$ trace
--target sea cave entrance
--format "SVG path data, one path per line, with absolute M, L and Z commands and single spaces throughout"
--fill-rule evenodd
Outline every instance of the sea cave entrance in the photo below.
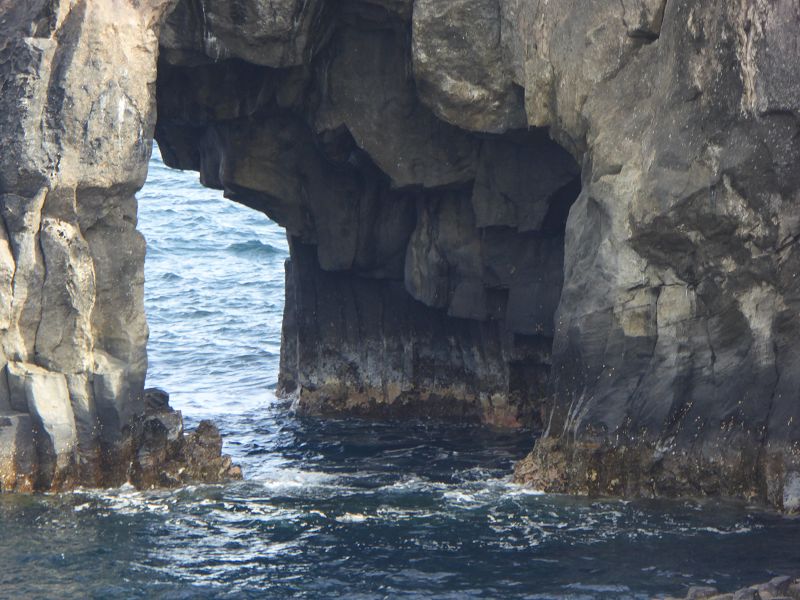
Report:
M 226 197 L 261 212 L 286 229 L 289 242 L 278 390 L 293 395 L 299 408 L 309 414 L 387 418 L 428 417 L 478 421 L 502 427 L 541 427 L 549 382 L 556 312 L 563 284 L 565 233 L 569 209 L 580 193 L 580 168 L 572 156 L 540 129 L 513 129 L 498 133 L 477 133 L 444 122 L 419 100 L 409 70 L 407 39 L 397 27 L 346 23 L 309 65 L 274 69 L 236 58 L 215 58 L 162 48 L 157 81 L 158 117 L 155 135 L 167 166 L 199 172 L 202 185 L 223 190 Z M 377 53 L 375 73 L 348 55 L 355 47 L 362 58 L 370 47 Z
M 227 431 L 224 415 L 229 411 L 240 412 L 269 401 L 270 392 L 276 388 L 284 294 L 284 262 L 289 255 L 284 231 L 262 213 L 224 199 L 219 191 L 206 188 L 199 184 L 196 173 L 176 171 L 165 166 L 158 146 L 154 145 L 147 182 L 138 195 L 139 228 L 147 240 L 147 255 L 145 267 L 145 305 L 150 332 L 148 347 L 148 385 L 169 390 L 175 405 L 183 409 L 190 421 L 212 417 Z

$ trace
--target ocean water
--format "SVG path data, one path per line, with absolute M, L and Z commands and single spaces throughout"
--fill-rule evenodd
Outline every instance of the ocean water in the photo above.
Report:
M 225 435 L 225 449 L 244 467 L 245 482 L 153 492 L 131 490 L 85 491 L 52 496 L 0 497 L 0 598 L 354 598 L 646 598 L 656 594 L 684 592 L 689 584 L 711 584 L 725 590 L 800 570 L 800 522 L 739 504 L 691 501 L 629 502 L 542 495 L 509 482 L 511 466 L 534 442 L 529 433 L 503 433 L 443 423 L 377 423 L 346 420 L 321 421 L 293 416 L 287 403 L 275 397 L 283 300 L 283 265 L 288 252 L 283 231 L 263 215 L 230 202 L 197 184 L 197 175 L 165 169 L 156 152 L 140 200 L 140 227 L 148 241 L 146 304 L 151 331 L 149 384 L 166 388 L 190 427 L 202 418 L 214 418 Z

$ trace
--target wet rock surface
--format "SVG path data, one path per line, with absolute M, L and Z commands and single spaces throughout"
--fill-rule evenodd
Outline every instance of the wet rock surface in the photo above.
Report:
M 711 586 L 691 586 L 683 600 L 795 600 L 800 599 L 800 580 L 789 576 L 778 576 L 765 583 L 751 586 L 729 593 L 721 593 L 715 588 Z M 668 597 L 658 597 L 664 600 L 678 600 L 678 598 Z
M 135 191 L 141 184 L 153 131 L 169 166 L 200 171 L 202 183 L 269 215 L 286 228 L 291 241 L 281 374 L 282 387 L 306 412 L 386 417 L 439 416 L 544 430 L 535 450 L 517 469 L 517 479 L 548 491 L 622 495 L 721 495 L 743 497 L 793 511 L 800 503 L 799 261 L 800 187 L 798 8 L 792 1 L 716 3 L 652 0 L 532 3 L 515 0 L 274 2 L 255 0 L 70 4 L 40 0 L 24 6 L 4 1 L 1 133 L 9 146 L 0 161 L 3 229 L 0 233 L 0 317 L 7 384 L 0 380 L 0 404 L 8 415 L 36 414 L 38 392 L 45 384 L 70 401 L 73 417 L 35 425 L 49 440 L 46 477 L 61 477 L 64 447 L 88 456 L 94 451 L 90 423 L 101 421 L 101 444 L 119 443 L 120 432 L 142 413 L 146 328 L 140 295 L 144 246 L 135 229 Z M 18 364 L 45 369 L 54 375 L 19 385 Z M 113 22 L 123 32 L 105 45 Z
M 467 131 L 438 117 L 418 94 L 411 35 L 414 26 L 403 10 L 376 10 L 375 3 L 341 2 L 328 15 L 329 40 L 303 68 L 276 69 L 233 60 L 197 62 L 162 53 L 157 86 L 159 102 L 156 135 L 165 161 L 171 166 L 200 171 L 202 183 L 223 189 L 228 197 L 263 211 L 286 228 L 292 243 L 292 265 L 287 270 L 287 296 L 282 353 L 281 390 L 297 394 L 297 408 L 318 415 L 345 414 L 379 418 L 428 417 L 477 420 L 497 426 L 541 427 L 555 325 L 553 319 L 563 279 L 564 228 L 569 207 L 580 191 L 580 168 L 572 156 L 541 131 L 499 126 L 490 134 Z
M 798 455 L 797 388 L 794 382 L 795 261 L 797 106 L 773 81 L 793 82 L 782 59 L 798 17 L 788 5 L 707 6 L 692 2 L 594 2 L 590 11 L 576 2 L 541 5 L 492 0 L 467 0 L 444 4 L 418 0 L 411 11 L 377 10 L 375 2 L 341 2 L 325 16 L 327 39 L 300 68 L 258 68 L 235 61 L 191 63 L 165 53 L 159 73 L 160 106 L 157 135 L 170 165 L 199 170 L 204 182 L 270 214 L 295 238 L 288 278 L 282 376 L 286 391 L 297 391 L 299 407 L 321 414 L 441 416 L 479 418 L 491 423 L 539 425 L 547 431 L 532 455 L 517 468 L 517 479 L 549 491 L 633 495 L 730 495 L 793 507 Z M 398 327 L 382 321 L 387 307 Z
M 210 421 L 202 420 L 194 431 L 184 432 L 182 413 L 169 407 L 169 396 L 161 389 L 150 389 L 145 391 L 146 412 L 134 425 L 132 436 L 133 457 L 128 476 L 129 481 L 138 488 L 171 487 L 200 482 L 215 483 L 243 478 L 241 469 L 232 463 L 231 457 L 222 454 L 222 438 L 216 426 Z

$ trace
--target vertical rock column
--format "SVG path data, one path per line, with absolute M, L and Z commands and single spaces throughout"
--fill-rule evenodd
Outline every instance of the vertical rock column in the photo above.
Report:
M 0 0 L 0 139 L 4 140 L 0 161 L 0 473 L 0 490 L 57 489 L 78 483 L 96 485 L 123 482 L 130 456 L 128 431 L 133 417 L 143 412 L 142 392 L 145 378 L 147 329 L 143 304 L 145 240 L 136 229 L 136 191 L 144 184 L 153 131 L 158 28 L 171 3 L 167 0 L 25 0 Z

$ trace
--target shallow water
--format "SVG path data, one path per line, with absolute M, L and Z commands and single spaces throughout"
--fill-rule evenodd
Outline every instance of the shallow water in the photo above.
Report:
M 593 501 L 532 493 L 508 482 L 511 465 L 533 445 L 530 434 L 503 434 L 476 428 L 435 423 L 387 424 L 352 421 L 321 421 L 292 417 L 286 402 L 275 399 L 283 296 L 283 263 L 288 253 L 283 231 L 260 214 L 222 199 L 219 193 L 198 186 L 196 174 L 167 170 L 155 155 L 146 188 L 140 193 L 140 227 L 148 240 L 146 304 L 151 331 L 149 384 L 166 387 L 190 426 L 201 418 L 214 418 L 226 437 L 226 448 L 245 469 L 246 482 L 149 493 L 122 490 L 28 497 L 0 497 L 0 598 L 630 598 L 685 591 L 687 584 L 708 583 L 728 590 L 781 573 L 800 572 L 800 522 L 738 505 L 717 503 Z

